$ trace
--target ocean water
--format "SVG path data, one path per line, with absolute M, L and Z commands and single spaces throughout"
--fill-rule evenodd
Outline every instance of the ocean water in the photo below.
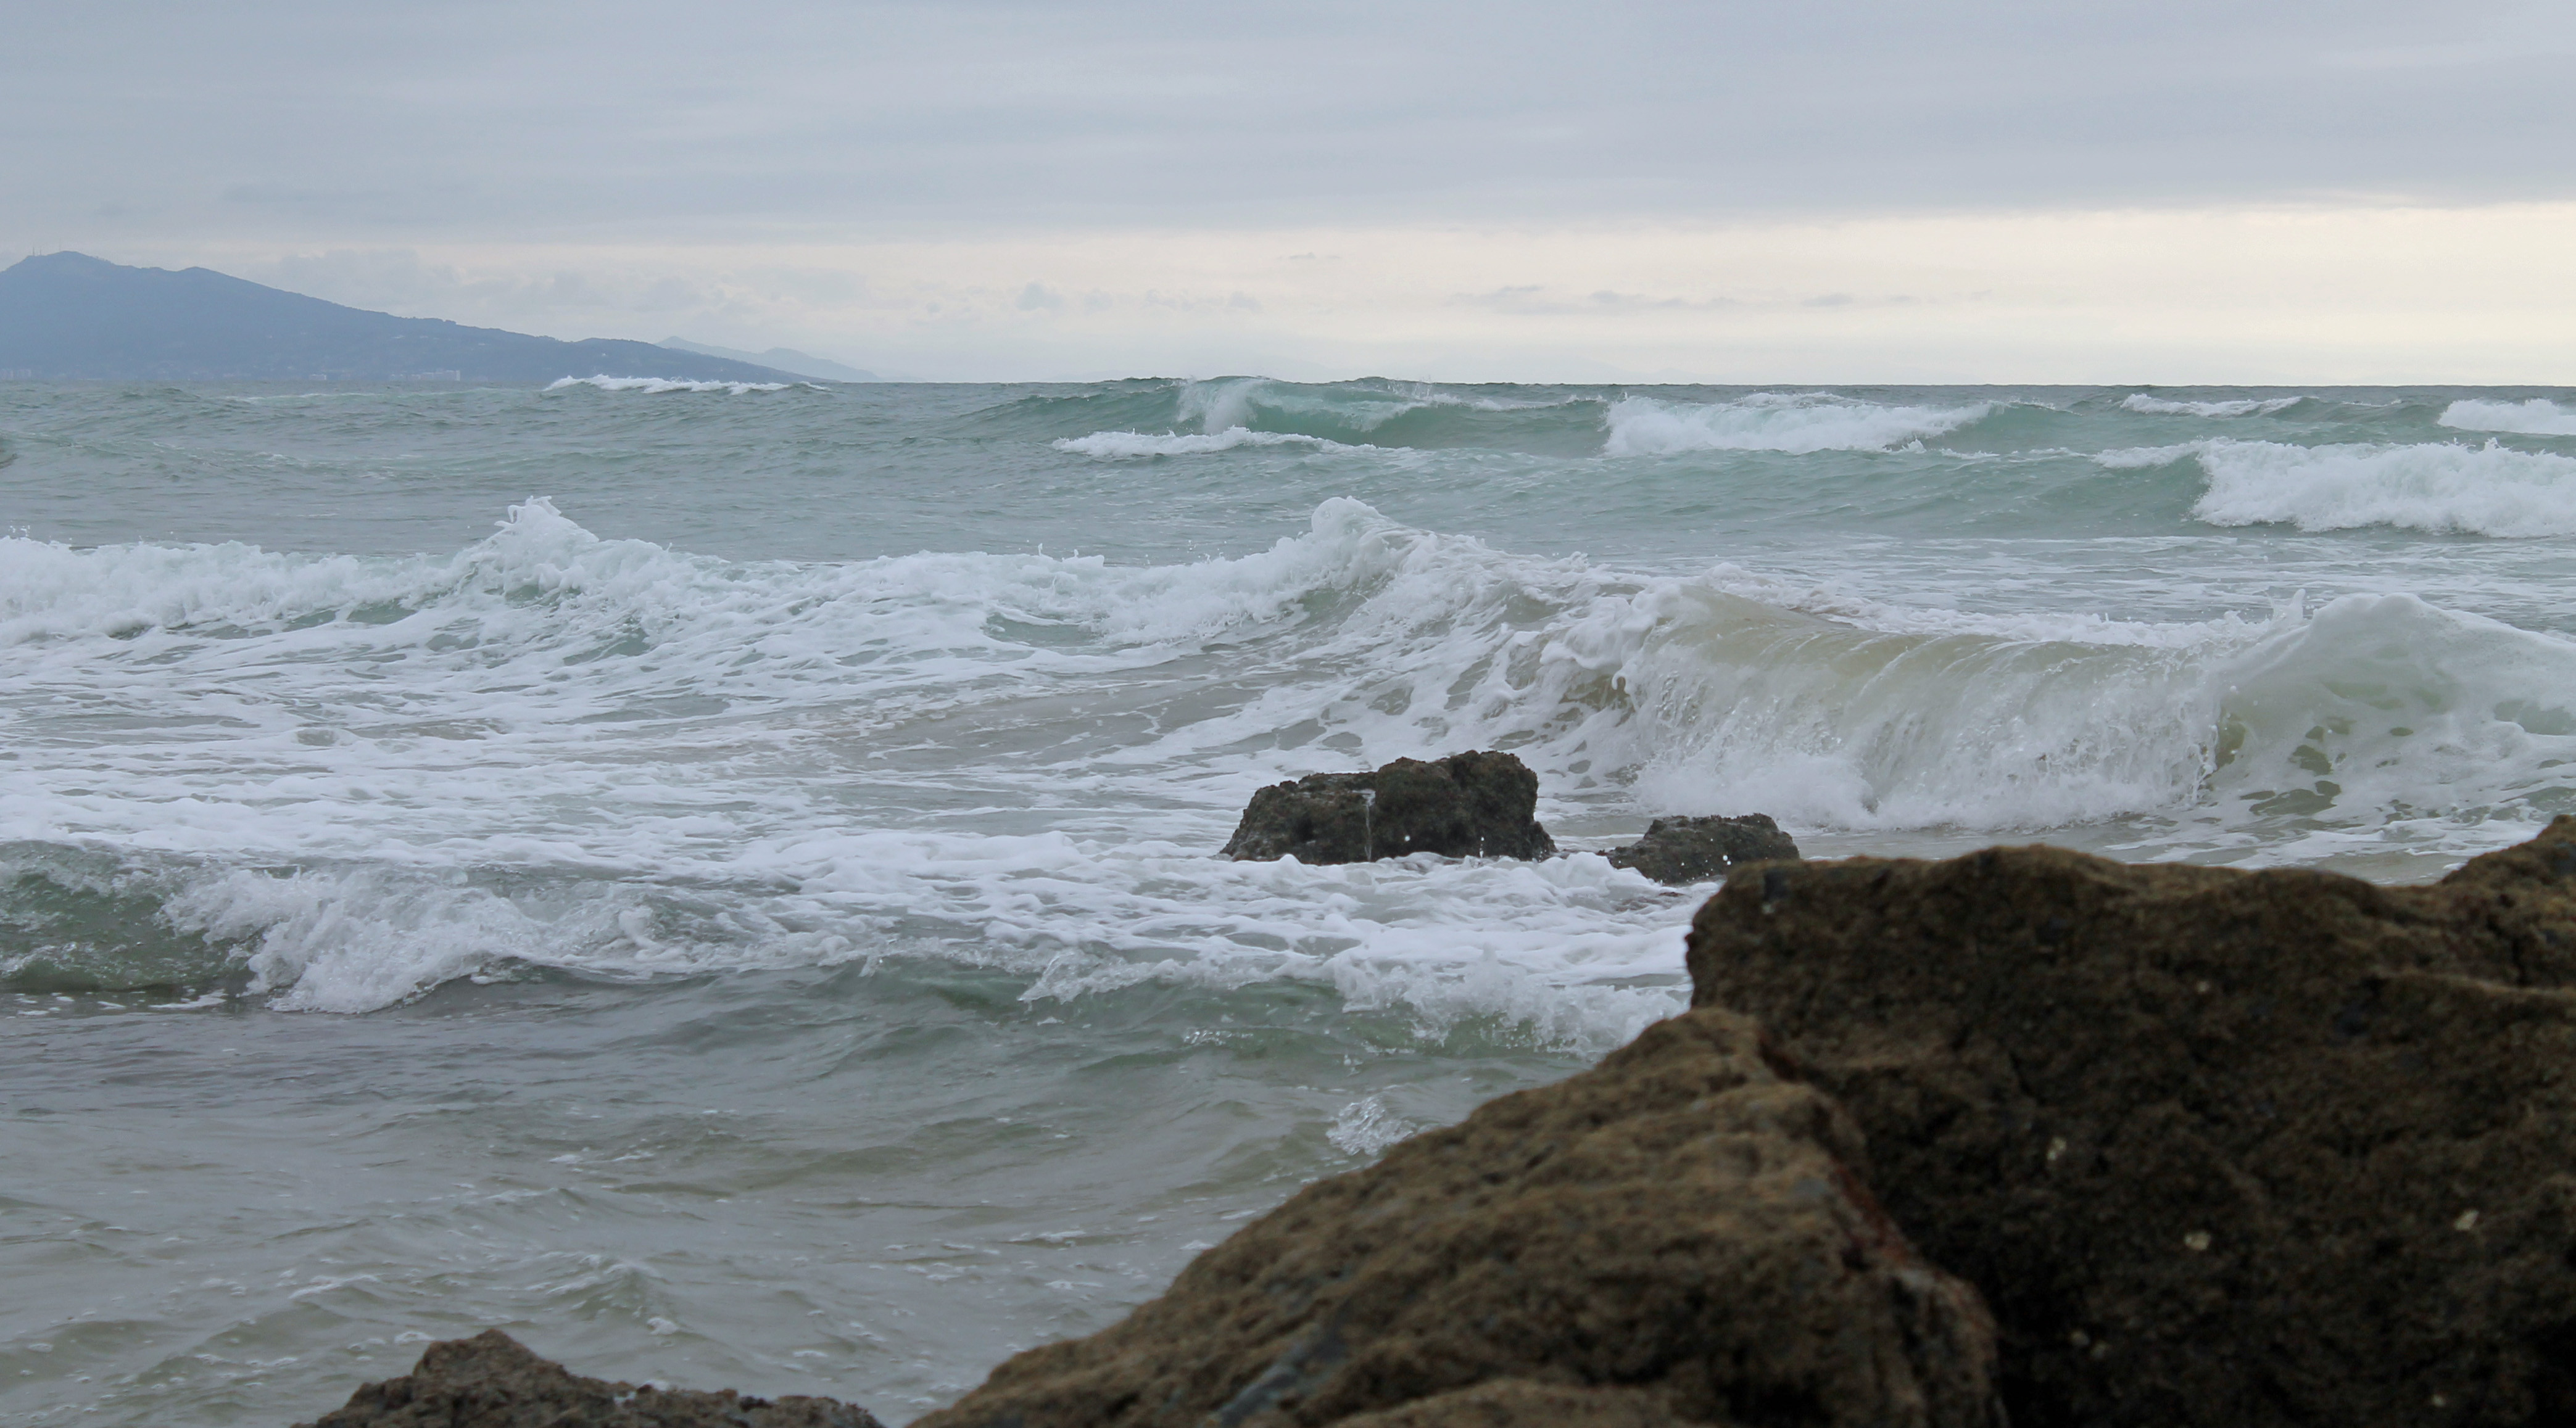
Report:
M 1010 1350 L 1107 1325 L 1244 1218 L 1496 1093 L 1561 1077 L 1684 1003 L 1680 932 L 1705 889 L 1665 890 L 1598 857 L 1659 813 L 1771 812 L 1815 855 L 1949 853 L 1998 841 L 2420 881 L 2576 807 L 2576 393 L 2555 390 L 1767 389 L 1300 384 L 1232 378 L 1065 386 L 747 386 L 585 378 L 539 389 L 0 384 L 0 1285 L 0 1420 L 31 1424 L 286 1424 L 408 1365 L 419 1342 L 499 1325 L 591 1374 L 854 1398 L 897 1423 L 960 1393 Z M 1214 857 L 1250 792 L 1275 779 L 1473 747 L 1513 749 L 1542 776 L 1541 815 L 1569 855 L 1546 863 L 1233 864 Z

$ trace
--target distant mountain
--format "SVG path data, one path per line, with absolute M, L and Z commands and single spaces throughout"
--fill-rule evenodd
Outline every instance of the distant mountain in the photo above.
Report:
M 886 380 L 875 373 L 785 347 L 775 347 L 759 353 L 694 342 L 675 336 L 664 339 L 659 345 L 663 348 L 754 363 L 797 375 L 825 380 L 849 382 L 874 382 Z
M 570 376 L 604 375 L 692 380 L 772 382 L 794 380 L 793 375 L 767 366 L 633 341 L 599 339 L 575 342 L 356 309 L 195 268 L 179 271 L 122 266 L 70 251 L 24 259 L 0 274 L 0 370 L 13 369 L 41 378 L 368 380 L 435 377 L 472 381 L 539 382 Z

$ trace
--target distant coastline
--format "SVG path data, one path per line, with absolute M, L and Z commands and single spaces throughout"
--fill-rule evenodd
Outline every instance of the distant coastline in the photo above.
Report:
M 427 318 L 404 318 L 345 306 L 197 268 L 178 271 L 123 266 L 71 251 L 24 259 L 0 273 L 0 380 L 249 380 L 541 382 L 595 374 L 694 381 L 759 382 L 850 379 L 808 370 L 790 370 L 688 348 L 609 338 L 572 342 Z M 820 360 L 794 354 L 805 368 Z

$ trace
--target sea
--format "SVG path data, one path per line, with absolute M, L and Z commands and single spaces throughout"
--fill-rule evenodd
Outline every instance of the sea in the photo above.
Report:
M 594 376 L 546 386 L 0 383 L 0 1421 L 26 1425 L 287 1425 L 408 1368 L 423 1342 L 500 1327 L 585 1374 L 856 1400 L 896 1424 L 957 1397 L 1011 1351 L 1108 1326 L 1249 1217 L 1497 1094 L 1563 1077 L 1686 1003 L 1681 933 L 1709 887 L 1663 888 L 1601 857 L 1661 814 L 1772 814 L 1812 857 L 1929 856 L 2039 840 L 2111 856 L 2424 881 L 2576 809 L 2576 393 L 2566 389 L 1561 386 L 1143 379 L 1076 385 L 720 384 Z M 1275 780 L 1469 749 L 1509 749 L 1537 771 L 1551 861 L 1232 862 L 1218 855 L 1250 793 Z

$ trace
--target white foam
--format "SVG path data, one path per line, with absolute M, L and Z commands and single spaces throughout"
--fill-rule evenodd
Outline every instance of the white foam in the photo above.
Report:
M 1059 450 L 1108 460 L 1208 454 L 1250 446 L 1301 446 L 1322 452 L 1374 451 L 1363 439 L 1394 418 L 1428 408 L 1449 408 L 1499 413 L 1599 403 L 1599 397 L 1523 399 L 1451 392 L 1428 383 L 1379 382 L 1302 384 L 1257 377 L 1236 377 L 1185 382 L 1175 391 L 1175 429 L 1159 433 L 1105 430 L 1050 443 Z
M 242 944 L 242 958 L 254 977 L 249 992 L 268 995 L 273 1009 L 357 1013 L 392 1004 L 438 984 L 514 957 L 541 965 L 581 965 L 586 948 L 611 941 L 617 906 L 641 902 L 636 891 L 620 888 L 546 918 L 528 905 L 467 884 L 461 876 L 360 870 L 278 876 L 238 870 L 203 878 L 164 905 L 171 926 L 215 942 Z
M 1400 391 L 1369 384 L 1310 385 L 1253 377 L 1194 381 L 1184 384 L 1176 396 L 1179 420 L 1197 423 L 1202 433 L 1215 434 L 1237 428 L 1261 430 L 1265 417 L 1324 424 L 1356 435 L 1369 432 L 1398 416 L 1431 405 L 1466 405 L 1426 385 L 1407 385 Z
M 1392 1114 L 1379 1096 L 1373 1095 L 1347 1105 L 1337 1115 L 1326 1133 L 1327 1141 L 1348 1156 L 1361 1159 L 1372 1158 L 1390 1146 L 1414 1134 L 1422 1128 Z
M 1344 869 L 1212 858 L 1251 790 L 1282 777 L 1474 747 L 1511 747 L 1541 772 L 1542 815 L 1768 810 L 1797 831 L 2038 828 L 2120 816 L 2200 820 L 2199 847 L 2292 819 L 2312 837 L 2504 838 L 2576 750 L 2576 656 L 2566 643 L 2399 597 L 2162 625 L 2070 611 L 1987 614 L 1904 605 L 1731 567 L 1652 579 L 1403 526 L 1351 499 L 1318 505 L 1306 531 L 1247 556 L 1152 567 L 1030 555 L 929 554 L 840 565 L 735 564 L 597 536 L 532 499 L 487 539 L 445 558 L 303 557 L 232 546 L 73 548 L 0 542 L 0 710 L 19 758 L 0 762 L 0 839 L 71 845 L 155 870 L 173 929 L 234 951 L 275 1006 L 350 1012 L 520 964 L 626 977 L 917 955 L 1012 968 L 1036 997 L 1085 997 L 1148 981 L 1220 987 L 1292 979 L 1438 1027 L 1498 1016 L 1553 1044 L 1605 1048 L 1679 1005 L 1687 902 L 1588 852 L 1534 865 L 1413 859 Z
M 1658 812 L 1758 807 L 1800 827 L 1851 830 L 2048 828 L 2138 814 L 2196 818 L 2231 827 L 2286 818 L 2378 831 L 2416 813 L 2469 814 L 2468 823 L 2557 787 L 2551 767 L 2576 753 L 2576 645 L 2436 608 L 2410 596 L 2342 597 L 2310 616 L 2293 607 L 2267 622 L 2223 621 L 2120 643 L 1884 633 L 1792 619 L 1716 595 L 1686 595 L 1670 621 L 1622 662 L 1622 677 L 1638 697 L 1639 799 Z
M 2576 412 L 2546 398 L 2534 398 L 2516 403 L 2473 399 L 2453 400 L 2438 419 L 2442 426 L 2466 430 L 2541 435 L 2576 435 Z
M 702 393 L 723 392 L 734 395 L 785 390 L 791 386 L 814 386 L 810 383 L 770 383 L 739 381 L 688 380 L 640 377 L 615 377 L 602 374 L 589 377 L 563 377 L 549 384 L 545 391 L 555 391 L 575 387 L 589 387 L 604 391 L 655 394 L 678 392 Z
M 2191 512 L 2197 519 L 2221 526 L 2284 522 L 2312 532 L 2377 525 L 2435 532 L 2523 538 L 2576 534 L 2576 457 L 2446 443 L 2305 445 L 2215 440 L 2174 447 L 2105 452 L 2095 459 L 2114 469 L 2162 465 L 2187 455 L 2197 460 L 2208 475 L 2208 488 Z
M 2202 441 L 2159 446 L 2110 449 L 2095 453 L 2092 459 L 2099 465 L 2114 470 L 2148 469 L 2168 465 L 2197 456 L 2207 446 Z
M 1759 393 L 1728 401 L 1698 405 L 1630 395 L 1610 404 L 1603 415 L 1609 432 L 1603 451 L 1610 456 L 1655 456 L 1694 451 L 1751 450 L 1803 453 L 1831 450 L 1882 450 L 1949 433 L 1989 415 L 1993 406 L 1987 402 L 1955 407 L 1892 406 L 1826 393 Z
M 1474 1000 L 1441 968 L 1481 955 L 1518 959 L 1489 993 L 1553 1007 L 1555 997 L 1510 986 L 1583 982 L 1558 951 L 1624 925 L 1619 976 L 1673 973 L 1679 909 L 1605 864 L 1580 877 L 1442 867 L 1358 873 L 1347 915 L 1314 923 L 1312 870 L 1217 863 L 1204 855 L 1270 761 L 1160 764 L 1153 728 L 1169 719 L 1181 750 L 1235 716 L 1225 707 L 1160 712 L 1156 682 L 1127 721 L 1142 743 L 1070 772 L 1003 744 L 980 774 L 952 767 L 927 781 L 999 780 L 993 801 L 1043 800 L 1080 785 L 1109 807 L 1147 809 L 1189 789 L 1188 849 L 1071 836 L 840 831 L 850 817 L 831 785 L 871 779 L 896 803 L 907 774 L 870 768 L 864 753 L 931 721 L 971 767 L 981 712 L 1073 690 L 1099 691 L 1103 677 L 1192 657 L 1199 641 L 1304 625 L 1316 598 L 1362 601 L 1397 577 L 1441 586 L 1453 556 L 1509 564 L 1472 543 L 1401 530 L 1358 502 L 1326 502 L 1309 533 L 1240 559 L 1140 568 L 1035 556 L 928 555 L 839 566 L 738 566 L 590 535 L 545 501 L 528 501 L 488 540 L 446 559 L 308 558 L 235 546 L 72 549 L 19 539 L 0 552 L 0 642 L 11 719 L 32 735 L 61 690 L 83 699 L 36 757 L 0 765 L 0 837 L 75 843 L 162 861 L 187 887 L 167 905 L 179 930 L 237 948 L 277 1007 L 353 1012 L 512 960 L 617 975 L 834 960 L 900 943 L 926 955 L 1011 958 L 1049 995 L 1077 995 L 1133 978 L 1308 977 L 1450 1014 Z M 721 888 L 703 908 L 640 902 L 635 886 Z M 1581 1036 L 1597 1020 L 1578 991 L 1551 1015 L 1549 1036 Z M 1071 643 L 1026 644 L 989 627 L 994 618 L 1074 633 Z M 1635 1022 L 1637 992 L 1604 990 L 1604 1028 Z M 466 876 L 486 868 L 518 869 L 510 892 Z M 1485 908 L 1519 930 L 1484 937 Z M 302 867 L 286 878 L 240 866 Z
M 1365 450 L 1311 435 L 1250 430 L 1239 425 L 1213 432 L 1148 434 L 1131 431 L 1102 431 L 1078 438 L 1060 439 L 1050 443 L 1055 449 L 1102 459 L 1124 459 L 1207 454 L 1249 446 L 1268 447 L 1301 446 L 1316 450 Z
M 2120 404 L 2128 410 L 2149 414 L 2186 415 L 2208 418 L 2232 418 L 2276 413 L 2305 400 L 2304 396 L 2208 401 L 2173 400 L 2155 397 L 2146 393 L 2132 393 Z

